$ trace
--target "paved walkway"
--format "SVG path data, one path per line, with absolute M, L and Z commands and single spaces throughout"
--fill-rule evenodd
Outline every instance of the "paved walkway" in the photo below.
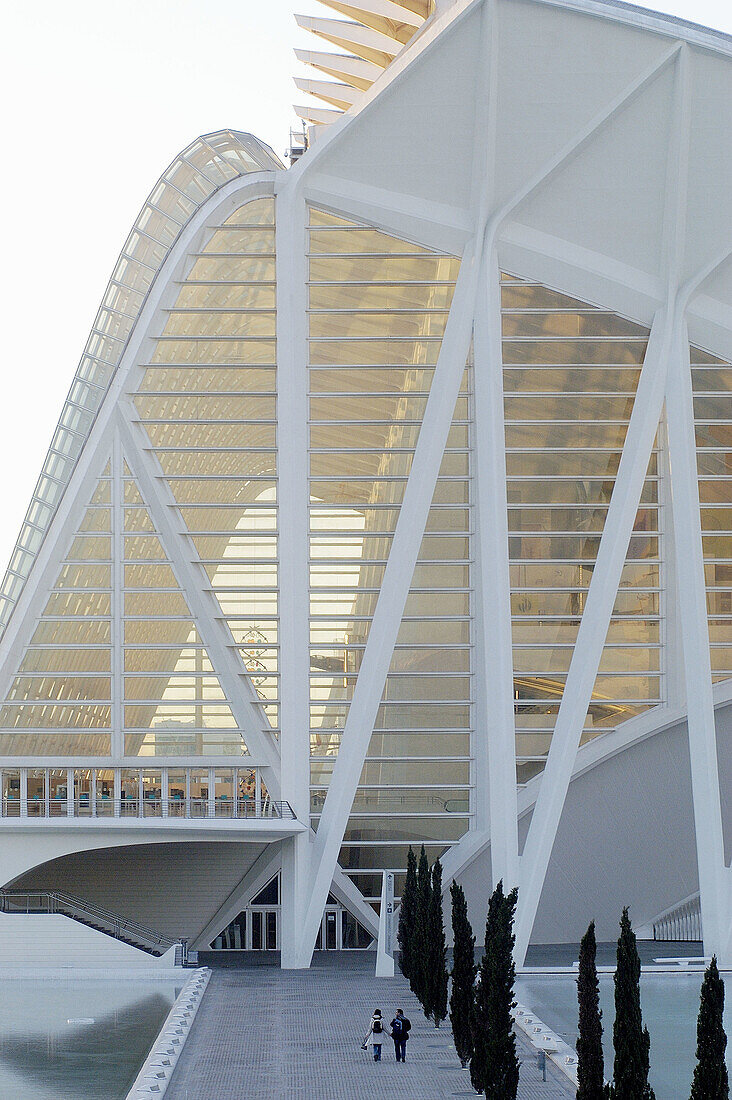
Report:
M 407 1100 L 431 1100 L 475 1096 L 467 1072 L 460 1069 L 448 1024 L 437 1030 L 426 1021 L 402 976 L 389 981 L 373 977 L 374 958 L 342 954 L 319 958 L 310 971 L 285 972 L 267 967 L 215 970 L 167 1093 L 166 1100 Z M 397 1007 L 402 1007 L 413 1023 L 405 1065 L 395 1063 L 392 1043 L 387 1039 L 380 1065 L 359 1048 L 374 1008 L 380 1007 L 388 1023 Z M 519 1100 L 566 1100 L 573 1095 L 566 1078 L 549 1064 L 545 1084 L 537 1071 L 535 1053 L 520 1037 L 521 1079 Z

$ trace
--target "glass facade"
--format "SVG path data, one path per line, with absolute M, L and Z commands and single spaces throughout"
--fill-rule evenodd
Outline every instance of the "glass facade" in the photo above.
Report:
M 707 593 L 707 605 L 711 662 L 713 678 L 718 681 L 732 676 L 732 365 L 697 348 L 691 347 L 691 359 L 702 537 Z
M 265 763 L 250 756 L 237 716 L 246 704 L 266 738 L 280 735 L 280 642 L 275 199 L 257 183 L 257 197 L 205 222 L 169 286 L 129 374 L 123 411 L 131 437 L 112 427 L 89 472 L 71 536 L 14 652 L 11 678 L 0 708 L 0 755 L 11 758 L 1 777 L 4 815 L 113 814 L 246 818 L 269 806 Z M 310 748 L 310 824 L 317 832 L 349 715 L 432 385 L 460 267 L 459 257 L 432 250 L 355 220 L 311 206 L 307 225 L 307 326 L 308 534 L 309 698 L 301 726 Z M 523 786 L 544 768 L 596 563 L 649 338 L 646 327 L 535 282 L 505 273 L 501 278 L 503 392 L 517 783 Z M 481 741 L 474 726 L 474 384 L 476 365 L 468 355 L 439 472 L 371 737 L 340 849 L 340 865 L 369 902 L 379 901 L 382 869 L 394 870 L 399 896 L 408 847 L 424 844 L 431 861 L 470 830 L 475 811 L 475 764 Z M 581 738 L 583 743 L 667 700 L 665 651 L 666 573 L 662 432 L 653 449 Z M 34 529 L 34 542 L 11 565 L 10 609 L 41 540 L 152 280 L 186 219 L 214 190 L 251 164 L 223 142 L 186 151 L 151 198 L 147 238 L 139 225 L 113 281 L 107 311 L 131 303 L 106 359 L 98 346 L 85 419 Z M 729 363 L 692 347 L 692 376 L 712 668 L 717 681 L 732 676 L 732 369 Z M 219 633 L 207 644 L 182 574 L 195 577 Z M 236 919 L 227 945 L 264 939 L 257 912 Z M 334 909 L 338 942 L 354 939 L 353 919 Z M 220 675 L 213 650 L 228 645 L 229 678 Z M 123 282 L 122 271 L 139 272 L 140 285 Z M 175 525 L 175 538 L 159 519 L 163 509 Z M 222 172 L 203 166 L 209 152 Z
M 268 727 L 278 731 L 278 590 L 276 412 L 276 315 L 274 198 L 253 199 L 215 227 L 202 251 L 191 257 L 193 264 L 163 322 L 133 404 L 168 490 L 203 570 L 202 581 L 213 592 L 228 627 L 239 665 L 250 674 Z
M 505 275 L 501 287 L 509 545 L 513 633 L 517 774 L 520 784 L 542 769 L 558 712 L 611 497 L 649 335 L 644 327 L 541 286 Z M 650 464 L 582 737 L 583 742 L 662 700 L 661 633 L 662 558 L 659 520 L 658 455 L 655 449 Z
M 311 821 L 316 829 L 348 714 L 420 429 L 459 268 L 459 259 L 433 252 L 355 222 L 311 208 L 309 234 L 310 435 Z M 471 714 L 470 662 L 470 468 L 469 459 L 470 371 L 467 367 L 402 622 L 352 814 L 345 833 L 340 862 L 367 896 L 373 896 L 374 868 L 405 865 L 407 845 L 425 843 L 434 854 L 465 831 L 469 823 Z
M 197 138 L 172 162 L 147 199 L 122 250 L 104 296 L 80 362 L 0 590 L 0 637 L 4 630 L 75 465 L 153 281 L 183 227 L 210 195 L 227 182 L 248 173 L 283 167 L 269 148 L 251 135 L 227 130 Z

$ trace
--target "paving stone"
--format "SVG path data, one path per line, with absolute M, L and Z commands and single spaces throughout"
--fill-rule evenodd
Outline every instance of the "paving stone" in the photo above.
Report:
M 438 1031 L 426 1020 L 403 978 L 375 979 L 373 956 L 342 954 L 318 958 L 310 971 L 287 971 L 265 967 L 215 970 L 166 1095 L 166 1100 L 307 1100 L 436 1100 L 475 1095 L 455 1053 L 448 1024 Z M 381 1064 L 359 1048 L 375 1007 L 381 1008 L 387 1023 L 400 1006 L 413 1022 L 406 1064 L 396 1064 L 392 1042 L 385 1036 Z M 517 1043 L 522 1064 L 519 1100 L 566 1100 L 574 1094 L 566 1078 L 550 1064 L 547 1069 L 548 1081 L 542 1083 L 533 1050 L 520 1035 Z

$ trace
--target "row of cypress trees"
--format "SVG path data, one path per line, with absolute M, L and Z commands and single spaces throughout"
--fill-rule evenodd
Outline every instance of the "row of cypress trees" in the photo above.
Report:
M 515 977 L 513 924 L 517 897 L 516 889 L 506 895 L 500 882 L 490 899 L 486 925 L 485 951 L 479 968 L 475 961 L 475 940 L 468 917 L 466 900 L 461 885 L 451 883 L 452 920 L 454 939 L 452 981 L 449 1010 L 456 1050 L 463 1066 L 469 1066 L 473 1088 L 491 1100 L 516 1100 L 519 1079 L 519 1067 L 511 1012 Z M 423 846 L 418 863 L 413 850 L 409 848 L 406 880 L 401 902 L 398 935 L 400 967 L 428 1017 L 438 1026 L 447 1014 L 447 981 L 446 952 L 442 911 L 442 868 L 438 859 L 430 872 Z
M 591 922 L 581 942 L 577 983 L 579 1011 L 578 1042 L 578 1079 L 577 1100 L 654 1100 L 654 1093 L 648 1082 L 650 1039 L 647 1028 L 643 1027 L 640 1000 L 640 961 L 634 936 L 626 907 L 621 916 L 615 977 L 615 1019 L 613 1027 L 614 1062 L 612 1084 L 605 1085 L 602 1040 L 602 1015 L 599 1004 L 599 983 L 597 974 L 595 924 Z M 729 1091 L 725 1055 L 727 1041 L 723 1026 L 724 986 L 717 967 L 716 958 L 712 958 L 702 983 L 697 1031 L 697 1057 L 690 1100 L 729 1100 Z
M 418 862 L 411 846 L 408 853 L 406 881 L 401 901 L 398 934 L 401 970 L 421 1004 L 426 1017 L 433 1020 L 436 1028 L 446 1018 L 448 977 L 446 961 L 447 956 L 442 909 L 442 869 L 439 858 L 430 870 L 423 844 Z

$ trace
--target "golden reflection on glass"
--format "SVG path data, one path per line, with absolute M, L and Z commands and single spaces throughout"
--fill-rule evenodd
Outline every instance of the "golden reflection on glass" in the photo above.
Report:
M 732 676 L 732 547 L 732 364 L 696 347 L 690 346 L 701 514 L 711 663 L 713 679 L 718 682 Z
M 252 200 L 239 208 L 209 235 L 168 313 L 134 404 L 199 556 L 212 591 L 238 645 L 239 656 L 260 704 L 264 723 L 278 730 L 278 651 L 276 643 L 278 612 L 277 538 L 275 202 L 271 197 Z M 164 593 L 148 602 L 159 613 L 182 614 Z M 194 716 L 221 724 L 223 712 L 196 710 Z M 182 712 L 175 720 L 182 725 L 189 721 Z M 204 743 L 191 733 L 198 752 Z M 139 601 L 139 614 L 145 614 L 145 602 Z
M 329 763 L 337 754 L 353 694 L 438 356 L 460 262 L 325 212 L 311 210 L 309 269 L 310 401 L 310 511 L 311 731 L 314 825 L 330 778 Z M 438 833 L 457 838 L 468 828 L 471 712 L 470 655 L 470 467 L 468 455 L 471 377 L 466 370 L 420 553 L 405 606 L 402 627 L 386 681 L 356 805 L 368 810 L 368 821 L 352 816 L 348 833 L 383 846 L 384 859 L 407 830 L 415 843 L 430 842 Z M 411 759 L 433 756 L 428 767 L 459 785 L 454 795 L 465 813 L 441 824 L 409 813 L 446 815 L 445 798 L 434 804 L 417 789 L 423 782 Z M 369 785 L 391 786 L 405 783 L 398 797 L 386 792 L 377 797 L 368 792 Z
M 519 783 L 540 772 L 548 750 L 611 499 L 648 336 L 644 327 L 538 285 L 506 277 L 502 283 L 502 306 L 508 514 L 514 653 L 514 689 Z M 659 620 L 661 613 L 662 582 L 659 553 L 657 459 L 653 453 L 583 734 L 583 741 L 661 701 Z

